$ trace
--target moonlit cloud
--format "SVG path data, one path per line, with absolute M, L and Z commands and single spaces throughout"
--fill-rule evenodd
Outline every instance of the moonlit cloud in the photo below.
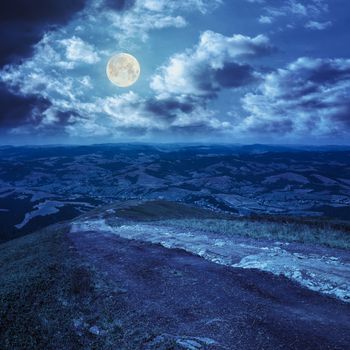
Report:
M 0 51 L 0 134 L 59 135 L 66 137 L 93 140 L 98 137 L 105 141 L 154 139 L 195 141 L 199 139 L 222 140 L 237 142 L 249 140 L 302 140 L 306 137 L 317 142 L 322 137 L 346 138 L 350 131 L 349 113 L 349 58 L 344 24 L 334 16 L 334 7 L 329 0 L 73 0 L 69 5 L 50 0 L 38 0 L 42 6 L 35 11 L 23 0 L 14 0 L 14 5 L 9 3 L 10 23 L 0 23 L 0 30 L 5 27 L 3 38 L 4 56 Z M 140 59 L 142 75 L 140 80 L 129 90 L 118 89 L 106 79 L 106 65 L 111 55 L 125 50 Z M 24 20 L 18 19 L 15 4 L 22 4 L 29 16 Z M 332 39 L 333 32 L 338 34 L 337 41 Z
M 79 37 L 74 36 L 66 40 L 65 38 L 59 42 L 65 47 L 66 53 L 66 59 L 71 62 L 73 61 L 78 62 L 83 62 L 89 64 L 93 64 L 99 62 L 100 58 L 93 45 L 89 44 L 85 42 Z
M 258 4 L 262 6 L 262 13 L 258 20 L 261 24 L 270 24 L 282 19 L 283 19 L 283 24 L 288 28 L 293 27 L 297 25 L 301 25 L 309 29 L 316 29 L 323 30 L 329 27 L 331 24 L 329 20 L 324 20 L 325 16 L 329 13 L 329 9 L 328 0 L 251 0 L 247 0 L 248 2 Z
M 180 28 L 187 26 L 187 22 L 184 16 L 189 12 L 198 11 L 203 14 L 214 9 L 223 2 L 220 0 L 180 0 L 176 1 L 172 0 L 147 0 L 143 1 L 137 1 L 133 7 L 132 11 L 122 12 L 109 12 L 105 14 L 106 20 L 112 27 L 116 28 L 115 39 L 125 42 L 131 38 L 139 39 L 145 42 L 149 37 L 150 31 L 171 27 Z
M 212 1 L 204 0 L 188 0 L 186 1 L 182 0 L 178 1 L 170 0 L 146 0 L 137 2 L 139 7 L 158 12 L 171 11 L 176 11 L 181 10 L 192 11 L 194 8 L 204 14 L 220 5 L 224 1 L 220 0 L 210 0 Z
M 300 58 L 288 66 L 266 75 L 257 92 L 252 92 L 245 95 L 243 99 L 243 107 L 249 113 L 249 117 L 245 119 L 241 126 L 246 130 L 284 135 L 291 134 L 295 136 L 327 136 L 336 135 L 344 137 L 350 133 L 350 59 L 322 59 Z
M 115 49 L 110 50 L 112 41 L 147 40 L 149 31 L 170 27 L 182 27 L 187 25 L 183 15 L 189 11 L 197 11 L 205 13 L 219 5 L 220 1 L 193 0 L 189 1 L 150 1 L 125 2 L 116 11 L 105 7 L 105 1 L 91 1 L 84 11 L 65 27 L 48 33 L 35 46 L 33 56 L 18 65 L 8 65 L 1 71 L 0 80 L 15 94 L 24 98 L 37 96 L 47 102 L 41 109 L 33 108 L 30 115 L 26 117 L 30 122 L 13 129 L 14 133 L 24 133 L 33 128 L 42 131 L 60 128 L 62 132 L 74 136 L 78 133 L 82 136 L 91 137 L 98 135 L 105 135 L 109 137 L 119 136 L 132 130 L 138 134 L 145 134 L 153 130 L 163 130 L 174 127 L 184 128 L 193 124 L 204 124 L 215 129 L 223 123 L 211 117 L 212 113 L 200 107 L 185 108 L 190 103 L 155 97 L 145 98 L 136 93 L 128 93 L 117 95 L 108 95 L 108 87 L 102 88 L 97 84 L 107 85 L 104 74 L 105 69 L 104 62 Z M 161 116 L 157 112 L 166 106 L 169 110 Z M 103 30 L 108 27 L 108 31 Z
M 264 55 L 274 51 L 269 39 L 264 34 L 253 38 L 241 35 L 234 35 L 230 38 L 211 31 L 206 31 L 201 36 L 198 44 L 194 49 L 190 49 L 182 53 L 177 54 L 171 57 L 167 65 L 161 67 L 158 72 L 151 80 L 151 88 L 160 96 L 183 95 L 202 96 L 210 96 L 217 93 L 221 89 L 227 87 L 239 87 L 247 84 L 255 79 L 255 73 L 253 68 L 245 63 L 244 58 Z

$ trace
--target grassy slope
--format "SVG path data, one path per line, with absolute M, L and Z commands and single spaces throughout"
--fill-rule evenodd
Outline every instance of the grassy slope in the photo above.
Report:
M 113 323 L 114 315 L 111 311 L 116 309 L 113 304 L 118 297 L 118 288 L 108 281 L 108 286 L 102 275 L 98 277 L 93 268 L 85 263 L 66 238 L 65 234 L 67 227 L 56 225 L 37 233 L 0 245 L 0 350 L 29 349 L 113 349 L 112 345 L 122 336 L 118 325 Z M 108 337 L 97 337 L 89 331 L 89 327 L 102 325 L 108 330 Z
M 179 219 L 194 218 L 198 219 L 217 218 L 227 218 L 231 216 L 214 212 L 187 204 L 175 202 L 171 202 L 159 200 L 155 200 L 153 201 L 141 202 L 133 201 L 127 201 L 111 207 L 113 209 L 117 209 L 117 217 L 125 219 L 138 221 L 148 221 L 170 219 Z M 108 212 L 108 208 L 106 208 L 106 217 L 110 216 Z M 102 213 L 100 209 L 95 212 L 99 215 Z
M 260 217 L 249 218 L 237 217 L 227 214 L 221 214 L 195 207 L 178 203 L 162 201 L 150 201 L 152 202 L 138 203 L 130 202 L 130 206 L 125 207 L 118 210 L 118 217 L 132 220 L 151 221 L 172 225 L 184 229 L 191 229 L 222 234 L 229 236 L 241 236 L 254 238 L 292 242 L 319 244 L 334 248 L 350 249 L 350 226 L 345 224 L 338 225 L 315 219 L 313 220 L 302 218 Z

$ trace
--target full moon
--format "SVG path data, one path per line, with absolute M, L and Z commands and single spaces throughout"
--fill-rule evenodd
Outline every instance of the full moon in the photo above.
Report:
M 125 53 L 122 53 L 112 56 L 108 62 L 106 70 L 109 80 L 114 84 L 120 87 L 126 88 L 134 84 L 139 78 L 141 69 L 139 63 L 135 57 L 129 54 Z

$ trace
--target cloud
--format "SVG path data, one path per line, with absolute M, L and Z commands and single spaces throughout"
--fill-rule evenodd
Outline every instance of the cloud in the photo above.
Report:
M 40 123 L 40 119 L 35 118 L 35 116 L 46 110 L 50 106 L 47 102 L 39 97 L 35 96 L 29 96 L 25 97 L 11 93 L 0 83 L 0 104 L 1 112 L 0 125 L 0 129 L 7 128 L 11 128 L 20 125 L 36 124 Z
M 193 11 L 194 8 L 204 14 L 222 4 L 222 0 L 214 0 L 210 1 L 206 0 L 189 0 L 185 1 L 163 0 L 145 0 L 139 3 L 140 6 L 146 9 L 159 12 L 163 12 L 165 11 L 169 12 L 182 10 L 183 11 Z
M 32 119 L 36 121 L 30 125 L 26 123 L 22 125 L 21 118 L 17 119 L 20 127 L 43 130 L 49 126 L 51 127 L 55 124 L 60 128 L 69 122 L 68 114 L 80 115 L 77 107 L 79 103 L 90 99 L 90 93 L 93 89 L 93 83 L 90 75 L 92 71 L 91 66 L 92 64 L 96 70 L 95 63 L 99 62 L 100 58 L 92 46 L 76 36 L 64 40 L 59 34 L 51 32 L 45 35 L 43 39 L 35 46 L 35 52 L 32 58 L 25 61 L 19 65 L 11 65 L 7 66 L 1 71 L 0 80 L 7 88 L 7 94 L 11 93 L 18 98 L 27 99 L 38 99 L 45 102 L 46 109 L 40 110 L 40 116 L 37 108 L 32 104 L 28 104 L 28 109 L 32 108 Z
M 81 62 L 89 64 L 93 64 L 99 62 L 100 58 L 93 45 L 89 44 L 85 42 L 79 37 L 74 36 L 70 38 L 59 41 L 66 49 L 66 58 L 68 61 Z
M 103 5 L 105 5 L 109 7 L 110 9 L 118 11 L 126 11 L 131 9 L 135 6 L 136 0 L 105 0 L 103 3 Z
M 154 93 L 154 97 L 146 99 L 141 105 L 142 113 L 147 115 L 153 120 L 162 121 L 168 131 L 185 133 L 185 131 L 196 133 L 224 134 L 233 130 L 230 122 L 218 119 L 216 111 L 211 109 L 210 105 L 211 101 L 217 98 L 221 90 L 228 89 L 238 89 L 258 80 L 259 74 L 255 68 L 246 61 L 269 54 L 275 50 L 267 37 L 262 35 L 254 37 L 239 35 L 234 35 L 230 37 L 210 31 L 205 31 L 200 36 L 199 43 L 192 48 L 172 56 L 167 63 L 159 68 L 157 73 L 151 79 L 150 86 Z
M 218 119 L 216 112 L 209 107 L 211 100 L 215 99 L 221 90 L 239 88 L 247 85 L 257 79 L 258 74 L 253 67 L 244 62 L 248 59 L 256 58 L 270 53 L 274 50 L 267 37 L 261 35 L 253 38 L 241 35 L 235 35 L 229 37 L 210 31 L 206 31 L 199 37 L 199 43 L 192 48 L 172 56 L 167 64 L 161 67 L 151 79 L 150 87 L 154 93 L 152 97 L 142 98 L 138 95 L 134 94 L 123 95 L 123 97 L 109 99 L 108 103 L 103 103 L 105 113 L 113 119 L 117 118 L 118 122 L 125 126 L 127 122 L 119 119 L 131 116 L 131 121 L 136 122 L 131 127 L 143 126 L 148 132 L 154 133 L 158 131 L 174 136 L 179 133 L 182 135 L 190 133 L 198 135 L 211 134 L 223 134 L 232 130 L 232 126 L 229 122 Z
M 51 92 L 55 84 L 55 90 L 62 93 L 71 83 L 66 86 L 67 79 L 57 79 L 58 69 L 61 69 L 62 76 L 67 76 L 65 69 L 72 69 L 76 62 L 64 59 L 51 45 L 59 46 L 59 42 L 48 43 L 50 39 L 55 40 L 59 38 L 44 33 L 60 32 L 60 28 L 68 26 L 70 21 L 84 8 L 88 0 L 72 0 L 68 2 L 48 0 L 37 0 L 33 3 L 25 0 L 13 0 L 0 2 L 0 33 L 2 40 L 0 51 L 0 68 L 9 65 L 0 71 L 0 103 L 0 128 L 9 129 L 15 128 L 18 132 L 39 127 L 46 119 L 45 113 L 47 109 L 51 112 L 52 98 L 48 98 L 50 93 L 45 92 L 47 86 Z M 82 52 L 83 46 L 76 45 L 74 49 L 72 45 L 67 52 L 73 59 L 75 53 L 77 59 L 78 49 Z M 64 118 L 62 112 L 57 111 L 57 119 Z M 93 60 L 91 55 L 87 60 L 96 61 L 96 56 Z M 37 69 L 31 69 L 38 63 Z M 27 58 L 33 54 L 35 58 Z
M 65 39 L 60 39 L 61 32 L 48 33 L 36 47 L 34 57 L 18 66 L 8 66 L 2 71 L 1 78 L 8 87 L 22 96 L 37 96 L 46 101 L 46 108 L 32 113 L 37 122 L 29 126 L 37 131 L 50 131 L 60 129 L 72 136 L 82 136 L 89 137 L 104 136 L 114 138 L 132 134 L 142 138 L 159 133 L 176 137 L 176 133 L 183 135 L 191 133 L 197 135 L 226 133 L 233 128 L 229 122 L 220 120 L 208 105 L 223 89 L 236 89 L 256 81 L 260 74 L 245 60 L 251 60 L 273 52 L 273 48 L 268 38 L 262 35 L 251 37 L 240 35 L 229 37 L 207 30 L 199 37 L 199 43 L 192 48 L 171 57 L 167 65 L 162 66 L 151 79 L 152 96 L 144 97 L 132 92 L 114 96 L 108 96 L 94 92 L 94 83 L 87 73 L 91 70 L 88 66 L 101 60 L 95 48 L 76 35 Z M 12 130 L 17 133 L 28 132 L 28 125 L 24 124 Z M 61 74 L 69 69 L 71 74 Z
M 242 129 L 259 133 L 290 134 L 311 137 L 319 137 L 336 135 L 341 136 L 348 135 L 350 131 L 350 59 L 323 59 L 299 58 L 298 60 L 290 64 L 285 68 L 266 75 L 257 92 L 246 94 L 242 100 L 244 109 L 249 113 L 249 117 L 244 120 L 241 125 Z
M 273 21 L 273 17 L 269 16 L 260 16 L 259 18 L 259 22 L 263 24 L 271 24 Z
M 120 95 L 97 99 L 92 103 L 79 103 L 76 107 L 80 112 L 84 111 L 88 118 L 76 117 L 70 118 L 71 124 L 66 126 L 67 132 L 72 136 L 79 136 L 90 137 L 103 136 L 111 139 L 126 137 L 135 136 L 139 139 L 149 139 L 157 135 L 168 139 L 173 139 L 180 135 L 184 135 L 189 130 L 197 136 L 202 136 L 204 132 L 219 133 L 228 128 L 229 124 L 218 119 L 214 116 L 214 113 L 203 106 L 173 99 L 157 99 L 154 97 L 145 98 L 133 92 L 128 92 Z
M 132 11 L 122 12 L 109 12 L 105 13 L 106 20 L 110 23 L 111 27 L 118 29 L 115 35 L 115 38 L 125 44 L 129 44 L 129 38 L 138 39 L 144 42 L 149 38 L 149 31 L 171 27 L 180 28 L 187 26 L 187 22 L 185 18 L 186 13 L 198 11 L 203 14 L 214 9 L 219 6 L 222 2 L 221 0 L 181 0 L 177 1 L 171 0 L 146 0 L 142 1 L 133 1 Z
M 106 83 L 104 75 L 105 68 L 104 63 L 112 53 L 118 49 L 122 49 L 123 41 L 128 44 L 128 49 L 139 42 L 147 40 L 149 31 L 170 27 L 182 27 L 186 25 L 185 15 L 189 12 L 197 11 L 203 14 L 221 4 L 220 0 L 211 1 L 205 0 L 172 1 L 164 0 L 155 1 L 111 0 L 86 0 L 86 7 L 82 9 L 83 2 L 73 1 L 68 6 L 53 4 L 51 8 L 59 13 L 52 14 L 49 0 L 36 13 L 28 11 L 29 21 L 39 22 L 40 30 L 35 38 L 43 37 L 33 46 L 30 58 L 7 65 L 0 72 L 0 81 L 3 85 L 9 103 L 3 104 L 0 123 L 18 133 L 32 131 L 34 132 L 57 129 L 74 134 L 75 125 L 83 135 L 85 131 L 89 137 L 94 129 L 97 134 L 116 134 L 116 129 L 131 129 L 146 130 L 163 128 L 162 123 L 150 120 L 157 110 L 151 96 L 147 102 L 138 95 L 132 99 L 129 95 L 110 96 L 111 91 Z M 49 21 L 56 19 L 62 26 L 41 29 L 41 21 L 46 15 Z M 170 101 L 162 101 L 158 109 L 173 105 L 171 113 L 175 114 L 176 108 Z M 17 16 L 27 5 L 20 6 L 20 1 L 13 0 L 19 7 L 18 13 L 12 8 L 12 16 Z M 119 116 L 123 113 L 129 113 L 130 119 Z M 179 107 L 178 112 L 186 109 L 184 105 Z M 77 10 L 82 10 L 72 17 Z M 18 108 L 13 107 L 17 102 Z M 62 14 L 59 12 L 65 8 Z
M 162 66 L 156 75 L 151 79 L 151 88 L 160 96 L 168 97 L 173 95 L 184 96 L 188 95 L 193 96 L 210 97 L 217 94 L 222 88 L 231 88 L 240 87 L 248 84 L 256 79 L 256 73 L 252 67 L 244 62 L 248 57 L 258 57 L 272 52 L 273 48 L 268 38 L 264 35 L 260 35 L 253 38 L 241 35 L 235 35 L 229 37 L 210 31 L 205 31 L 200 37 L 199 44 L 192 49 L 186 51 L 175 55 L 171 57 L 167 65 Z
M 32 45 L 39 41 L 43 35 L 49 28 L 54 26 L 63 25 L 69 21 L 75 13 L 82 10 L 85 5 L 86 0 L 73 0 L 66 2 L 51 0 L 36 0 L 35 3 L 25 0 L 12 0 L 10 1 L 4 1 L 0 2 L 0 35 L 2 39 L 0 51 L 0 67 L 22 57 L 28 57 L 32 52 Z
M 45 33 L 33 49 L 33 57 L 6 66 L 0 71 L 1 93 L 1 113 L 0 128 L 9 128 L 14 133 L 36 132 L 41 133 L 61 133 L 77 137 L 103 137 L 114 139 L 132 135 L 146 139 L 156 135 L 173 138 L 177 135 L 248 135 L 252 134 L 283 135 L 310 135 L 316 137 L 327 135 L 346 135 L 350 129 L 350 105 L 348 97 L 350 93 L 350 61 L 343 59 L 323 59 L 301 58 L 282 69 L 267 73 L 259 67 L 259 58 L 273 53 L 275 49 L 267 36 L 259 35 L 252 37 L 238 34 L 227 36 L 207 30 L 201 34 L 197 44 L 188 49 L 173 55 L 150 77 L 150 87 L 145 94 L 132 92 L 116 94 L 105 81 L 105 64 L 110 54 L 127 42 L 128 48 L 147 40 L 151 31 L 168 27 L 178 28 L 186 25 L 186 14 L 191 11 L 206 13 L 219 5 L 220 1 L 191 0 L 185 1 L 156 0 L 135 1 L 127 0 L 116 2 L 105 0 L 97 0 L 91 2 L 68 23 Z M 321 30 L 332 24 L 319 18 L 327 11 L 323 0 L 298 1 L 284 1 L 284 6 L 309 29 Z M 216 99 L 220 99 L 224 93 L 242 97 L 243 113 L 222 116 L 222 111 L 215 111 Z M 260 1 L 266 12 L 260 22 L 277 21 L 283 10 Z
M 284 20 L 282 24 L 290 28 L 300 25 L 308 29 L 318 29 L 323 26 L 322 30 L 327 28 L 330 26 L 329 21 L 321 20 L 329 11 L 328 0 L 247 0 L 248 2 L 258 4 L 262 6 L 263 12 L 258 19 L 259 22 L 263 24 L 270 24 L 282 19 Z
M 321 31 L 326 29 L 332 26 L 332 22 L 330 21 L 322 22 L 314 21 L 310 21 L 306 23 L 305 27 L 309 29 L 316 30 L 321 30 Z
M 186 25 L 182 15 L 189 11 L 198 11 L 204 13 L 218 5 L 220 1 L 193 0 L 189 1 L 123 1 L 115 8 L 115 4 L 102 0 L 92 2 L 66 26 L 47 32 L 34 47 L 33 56 L 19 63 L 5 66 L 0 73 L 0 81 L 6 85 L 7 91 L 18 99 L 23 99 L 27 109 L 24 113 L 22 109 L 12 110 L 23 114 L 24 118 L 14 118 L 11 126 L 12 133 L 44 133 L 53 131 L 88 137 L 103 135 L 113 138 L 129 134 L 146 135 L 152 132 L 186 129 L 199 130 L 204 128 L 217 130 L 226 124 L 213 117 L 213 112 L 207 109 L 205 105 L 199 105 L 198 100 L 189 96 L 180 97 L 176 96 L 160 97 L 154 89 L 153 95 L 146 98 L 134 93 L 112 95 L 104 76 L 104 63 L 115 49 L 111 50 L 111 44 L 118 38 L 128 38 L 129 45 L 133 40 L 139 40 L 138 32 L 142 31 L 146 36 L 141 39 L 146 41 L 148 31 L 170 26 L 176 27 Z M 224 68 L 230 74 L 237 73 L 236 85 L 249 78 L 252 73 L 249 66 L 231 63 L 224 67 L 218 67 L 216 76 L 211 76 L 223 87 L 228 87 L 231 83 L 223 73 Z M 237 37 L 237 55 L 250 54 L 256 44 Z M 39 109 L 35 105 L 36 100 L 42 101 Z

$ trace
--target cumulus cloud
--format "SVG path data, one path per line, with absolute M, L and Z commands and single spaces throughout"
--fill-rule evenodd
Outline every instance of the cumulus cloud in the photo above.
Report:
M 256 57 L 270 53 L 273 49 L 268 38 L 264 35 L 260 35 L 253 38 L 241 35 L 235 35 L 229 37 L 210 31 L 206 31 L 201 36 L 198 45 L 193 49 L 175 55 L 171 57 L 167 65 L 162 66 L 159 71 L 151 80 L 151 87 L 158 95 L 166 97 L 174 95 L 183 96 L 195 96 L 210 97 L 214 95 L 223 88 L 232 88 L 244 86 L 255 80 L 257 74 L 251 66 L 245 63 L 246 57 Z
M 314 136 L 347 135 L 350 131 L 350 59 L 323 59 L 299 58 L 298 60 L 290 64 L 286 68 L 267 74 L 264 80 L 256 93 L 249 93 L 245 95 L 242 101 L 244 109 L 249 113 L 249 117 L 244 120 L 241 127 L 246 130 L 260 132 L 269 132 L 282 135 L 287 134 Z
M 199 43 L 192 48 L 172 56 L 167 64 L 161 67 L 151 79 L 150 85 L 152 96 L 144 97 L 132 92 L 119 95 L 106 96 L 103 91 L 95 91 L 89 66 L 99 62 L 100 58 L 93 46 L 76 35 L 67 38 L 60 32 L 49 33 L 36 45 L 35 55 L 18 66 L 8 66 L 2 71 L 1 80 L 20 96 L 33 98 L 37 96 L 47 103 L 40 109 L 32 110 L 29 127 L 44 131 L 60 128 L 72 136 L 83 135 L 89 137 L 104 135 L 108 137 L 119 137 L 124 134 L 147 135 L 159 132 L 168 133 L 183 133 L 212 134 L 232 131 L 232 124 L 217 117 L 217 113 L 208 106 L 210 101 L 215 98 L 224 89 L 236 89 L 256 81 L 260 73 L 246 61 L 271 53 L 274 49 L 267 37 L 262 35 L 254 37 L 235 35 L 228 37 L 208 30 L 199 37 Z M 14 130 L 17 134 L 26 132 L 27 124 L 23 124 Z
M 138 105 L 143 114 L 165 126 L 167 130 L 184 133 L 185 129 L 193 133 L 226 133 L 232 131 L 232 123 L 221 120 L 217 117 L 217 112 L 210 107 L 210 102 L 218 96 L 221 90 L 241 88 L 255 81 L 259 75 L 255 68 L 245 61 L 271 53 L 274 49 L 267 37 L 262 35 L 254 37 L 239 35 L 234 35 L 230 37 L 210 31 L 205 31 L 200 36 L 199 43 L 192 48 L 172 56 L 166 64 L 159 68 L 157 73 L 151 79 L 150 86 L 154 93 L 153 97 L 145 99 Z
M 156 107 L 156 98 L 145 99 L 136 94 L 112 95 L 104 76 L 105 62 L 112 53 L 121 48 L 123 40 L 127 41 L 129 48 L 140 40 L 147 40 L 149 31 L 170 27 L 182 27 L 186 25 L 185 17 L 187 12 L 196 11 L 204 14 L 219 5 L 222 1 L 195 0 L 179 1 L 167 0 L 147 1 L 125 0 L 87 0 L 85 9 L 64 26 L 47 31 L 33 49 L 33 55 L 28 59 L 5 66 L 0 72 L 0 81 L 6 90 L 7 101 L 19 104 L 17 109 L 4 103 L 2 110 L 5 114 L 1 116 L 1 125 L 11 127 L 14 133 L 23 133 L 32 130 L 51 130 L 57 128 L 72 135 L 76 133 L 87 136 L 102 135 L 114 136 L 123 130 L 135 130 L 139 133 L 143 131 L 164 129 L 166 125 L 176 125 L 180 119 L 185 120 L 181 115 L 178 119 L 169 116 L 189 112 L 183 103 L 176 107 L 177 102 L 163 101 Z M 163 118 L 155 118 L 157 107 L 159 111 L 166 106 L 170 107 L 168 114 Z M 202 123 L 208 114 L 203 113 L 201 119 Z M 14 117 L 13 113 L 20 113 L 21 117 Z
M 109 138 L 137 136 L 139 138 L 143 138 L 148 139 L 156 134 L 166 137 L 176 138 L 175 133 L 180 133 L 195 132 L 200 136 L 208 132 L 211 134 L 219 133 L 228 128 L 229 124 L 216 118 L 213 112 L 198 104 L 194 105 L 185 102 L 181 102 L 176 99 L 167 99 L 145 98 L 134 92 L 129 92 L 116 96 L 110 96 L 106 98 L 98 98 L 92 103 L 79 103 L 75 105 L 80 114 L 83 110 L 87 118 L 71 115 L 69 121 L 65 127 L 68 133 L 72 136 L 78 136 L 93 137 L 104 136 Z
M 229 37 L 210 31 L 202 33 L 196 46 L 181 53 L 176 54 L 170 58 L 168 63 L 160 68 L 151 79 L 150 87 L 154 93 L 152 97 L 143 98 L 135 94 L 124 95 L 122 99 L 118 98 L 110 99 L 107 104 L 108 108 L 103 111 L 113 118 L 124 118 L 131 115 L 136 124 L 131 126 L 144 125 L 147 130 L 155 131 L 160 130 L 169 133 L 177 133 L 218 134 L 232 131 L 232 126 L 230 122 L 221 120 L 217 117 L 217 112 L 211 109 L 209 105 L 211 100 L 215 99 L 221 90 L 239 88 L 256 80 L 258 74 L 253 67 L 245 62 L 248 58 L 260 57 L 272 52 L 273 48 L 267 37 L 261 35 L 253 38 L 241 35 L 235 35 Z
M 158 133 L 164 135 L 188 134 L 207 135 L 248 135 L 255 132 L 279 135 L 339 135 L 349 131 L 349 60 L 301 58 L 284 68 L 266 74 L 258 68 L 258 59 L 273 52 L 274 48 L 267 36 L 224 35 L 207 30 L 200 35 L 198 43 L 191 48 L 173 55 L 151 76 L 149 89 L 119 94 L 108 85 L 105 76 L 105 63 L 110 55 L 127 43 L 129 49 L 148 40 L 149 32 L 163 28 L 179 28 L 186 25 L 187 12 L 206 13 L 220 4 L 221 0 L 143 0 L 91 0 L 83 11 L 63 27 L 49 30 L 34 47 L 32 57 L 6 66 L 0 71 L 0 88 L 7 91 L 0 96 L 2 109 L 0 127 L 11 128 L 12 132 L 20 134 L 32 131 L 46 133 L 60 131 L 69 135 L 79 137 L 103 137 L 114 139 L 135 135 L 146 138 Z M 259 22 L 269 24 L 290 13 L 309 29 L 322 30 L 332 24 L 321 17 L 328 10 L 323 0 L 298 1 L 284 0 L 282 8 L 275 7 L 275 1 L 251 0 L 259 3 L 266 9 Z M 215 110 L 216 99 L 223 95 L 224 89 L 226 94 L 244 96 L 242 100 L 243 113 L 226 113 Z
M 47 34 L 35 48 L 35 55 L 29 60 L 24 61 L 20 66 L 14 65 L 6 66 L 1 73 L 0 79 L 4 83 L 13 91 L 24 96 L 37 95 L 52 102 L 60 98 L 66 99 L 67 103 L 73 101 L 90 88 L 88 83 L 90 77 L 84 76 L 75 77 L 72 73 L 67 74 L 67 70 L 78 69 L 75 64 L 80 63 L 90 64 L 99 60 L 97 54 L 87 49 L 91 47 L 81 39 L 76 37 L 72 39 L 64 40 L 64 44 L 53 34 Z M 73 50 L 74 43 L 79 43 L 80 50 L 78 49 Z M 88 70 L 83 65 L 83 72 Z M 82 56 L 84 52 L 87 56 Z

